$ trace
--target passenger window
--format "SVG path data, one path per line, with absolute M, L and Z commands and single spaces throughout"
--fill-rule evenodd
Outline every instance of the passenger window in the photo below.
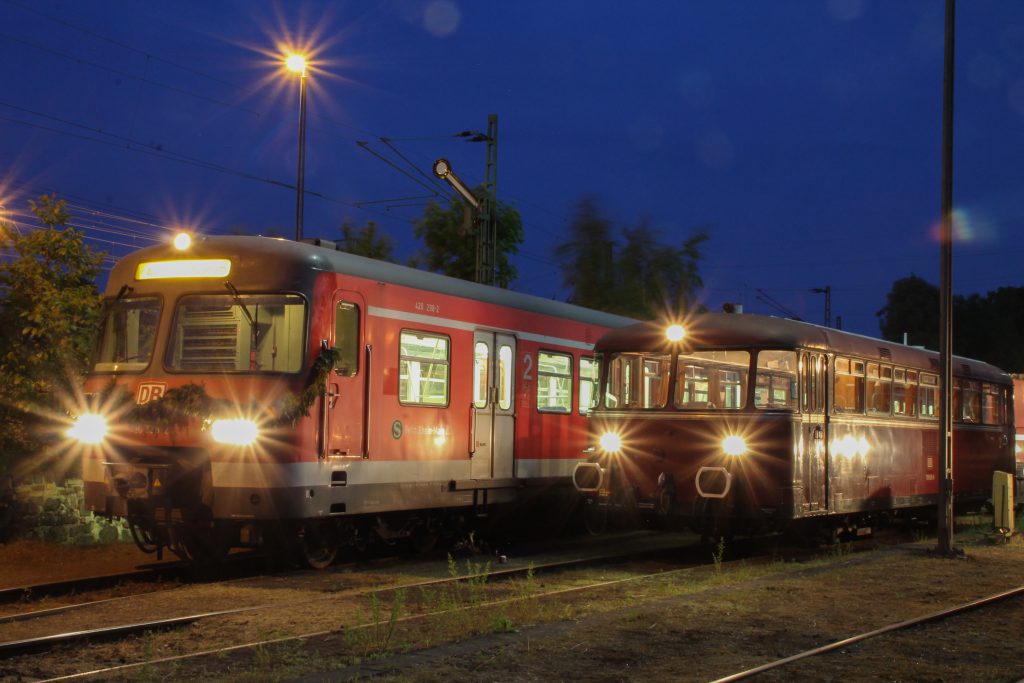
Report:
M 920 373 L 920 384 L 918 388 L 918 396 L 919 414 L 922 418 L 935 419 L 938 417 L 938 376 L 927 373 Z
M 777 351 L 770 350 L 759 352 L 757 356 L 757 370 L 755 386 L 755 407 L 762 409 L 786 408 L 794 410 L 797 406 L 797 354 L 793 351 Z
M 449 380 L 449 337 L 425 333 L 402 331 L 400 337 L 399 380 L 399 403 L 406 405 L 443 406 L 448 404 Z
M 507 345 L 503 345 L 499 348 L 498 363 L 499 361 L 498 374 L 498 407 L 502 410 L 509 410 L 512 406 L 513 361 L 513 352 L 511 346 Z
M 481 341 L 477 341 L 474 347 L 473 384 L 473 404 L 475 408 L 480 409 L 486 408 L 488 404 L 489 369 L 490 371 L 489 345 Z
M 572 356 L 541 351 L 538 355 L 537 404 L 538 410 L 542 412 L 554 412 L 567 413 L 571 411 L 572 399 Z
M 358 371 L 359 353 L 359 323 L 360 314 L 358 306 L 352 303 L 344 302 L 338 302 L 336 306 L 334 345 L 339 354 L 335 367 L 335 371 L 338 375 L 349 377 L 356 375 Z
M 869 414 L 886 415 L 891 413 L 892 389 L 892 368 L 888 366 L 881 366 L 877 363 L 868 363 L 866 370 L 867 379 L 868 409 Z
M 864 394 L 864 363 L 856 362 L 846 358 L 835 358 L 833 406 L 836 413 L 854 413 L 859 414 L 864 412 L 863 398 Z
M 588 414 L 591 409 L 596 406 L 598 397 L 599 363 L 596 359 L 592 358 L 581 357 L 579 361 L 579 388 L 578 407 L 580 414 Z
M 963 388 L 963 411 L 962 418 L 965 423 L 971 423 L 975 424 L 981 422 L 981 382 L 973 380 L 963 380 L 962 384 Z

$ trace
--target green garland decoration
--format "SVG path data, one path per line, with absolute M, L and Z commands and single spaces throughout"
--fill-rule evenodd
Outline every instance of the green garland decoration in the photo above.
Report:
M 113 380 L 100 392 L 100 405 L 114 405 L 116 411 L 130 403 L 132 407 L 124 409 L 123 418 L 126 422 L 142 428 L 151 433 L 171 433 L 187 427 L 191 419 L 195 418 L 204 423 L 222 415 L 230 414 L 234 404 L 227 399 L 216 399 L 208 395 L 203 385 L 191 383 L 169 390 L 161 397 L 140 405 L 132 402 L 132 396 Z M 336 347 L 322 350 L 314 363 L 305 389 L 297 396 L 289 392 L 281 400 L 282 411 L 267 423 L 268 427 L 293 426 L 302 418 L 308 416 L 314 402 L 323 393 L 327 379 L 341 357 L 341 353 Z

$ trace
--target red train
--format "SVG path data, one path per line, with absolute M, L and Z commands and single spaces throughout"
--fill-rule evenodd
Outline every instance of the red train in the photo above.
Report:
M 601 401 L 590 414 L 592 457 L 575 468 L 574 483 L 587 499 L 589 525 L 597 532 L 612 509 L 627 508 L 655 521 L 687 524 L 710 539 L 732 534 L 796 529 L 829 534 L 862 531 L 882 519 L 934 509 L 941 472 L 938 449 L 939 365 L 936 353 L 805 323 L 757 315 L 704 314 L 672 327 L 647 322 L 608 332 L 594 347 L 602 364 Z M 1014 472 L 1013 386 L 1009 375 L 984 362 L 954 358 L 954 489 L 958 507 L 980 506 L 991 496 L 993 471 Z
M 81 445 L 86 505 L 93 512 L 126 517 L 141 549 L 200 559 L 218 558 L 229 549 L 282 541 L 297 549 L 311 566 L 329 565 L 339 548 L 376 539 L 410 538 L 423 545 L 493 505 L 518 502 L 534 493 L 560 490 L 572 496 L 571 475 L 586 442 L 586 415 L 596 397 L 597 369 L 591 345 L 604 332 L 632 320 L 347 254 L 327 242 L 301 243 L 257 237 L 206 237 L 182 250 L 163 245 L 134 252 L 114 266 L 107 289 L 100 338 L 79 415 L 69 433 Z

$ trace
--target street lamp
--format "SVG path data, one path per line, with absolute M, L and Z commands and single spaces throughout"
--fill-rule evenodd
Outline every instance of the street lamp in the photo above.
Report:
M 285 59 L 285 64 L 288 70 L 300 75 L 300 93 L 297 176 L 296 224 L 295 229 L 295 241 L 301 241 L 303 232 L 304 186 L 304 180 L 306 123 L 307 61 L 302 55 L 292 54 Z

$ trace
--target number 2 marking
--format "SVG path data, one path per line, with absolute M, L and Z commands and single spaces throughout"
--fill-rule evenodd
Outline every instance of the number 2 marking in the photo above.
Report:
M 524 372 L 522 377 L 524 381 L 532 381 L 533 359 L 532 354 L 527 353 L 523 355 Z

